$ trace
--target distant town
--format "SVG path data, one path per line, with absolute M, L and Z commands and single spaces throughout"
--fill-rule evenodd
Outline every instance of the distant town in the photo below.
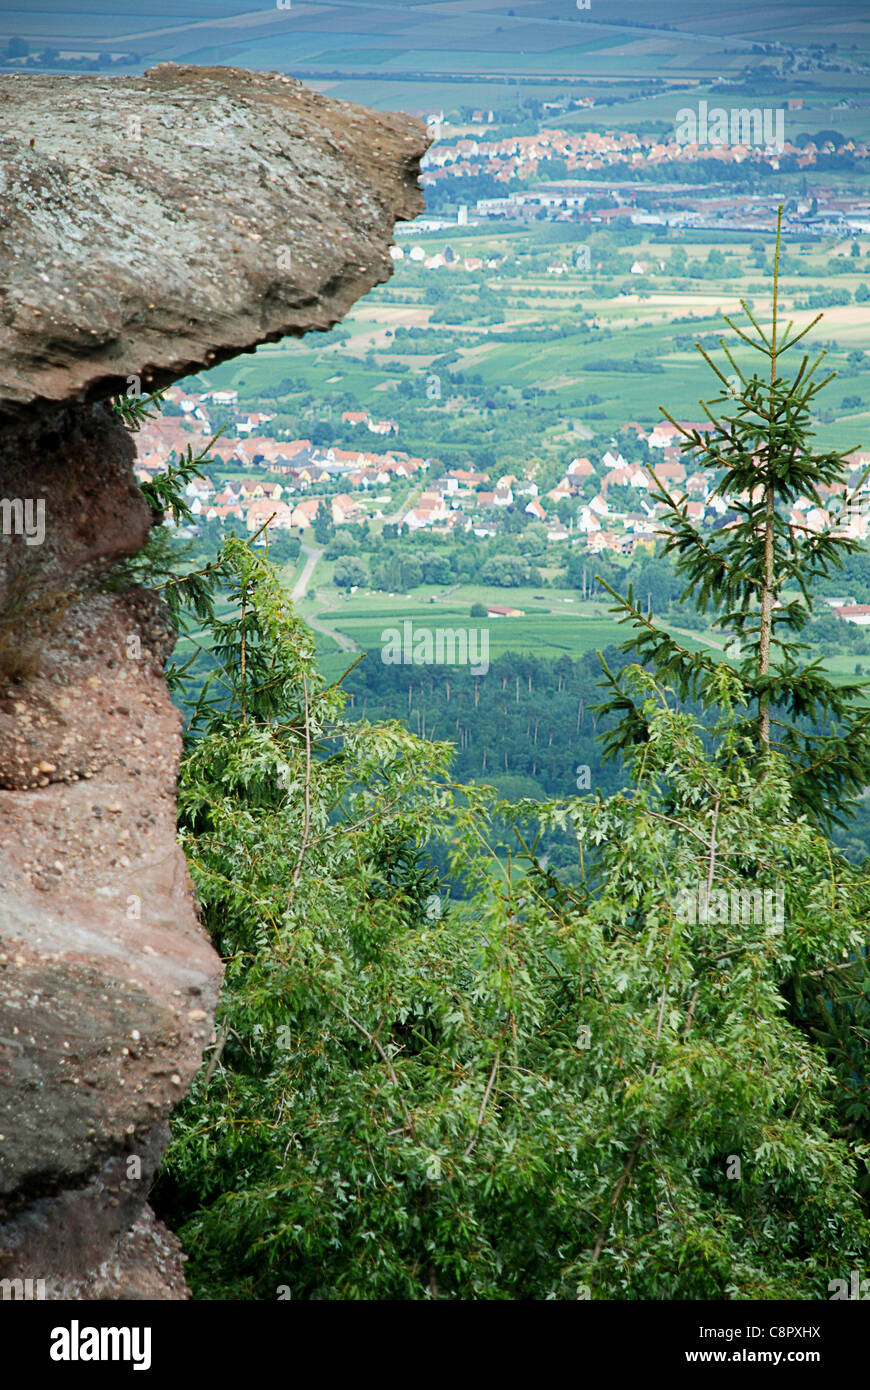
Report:
M 423 160 L 422 184 L 436 204 L 442 188 L 467 203 L 460 225 L 470 214 L 481 218 L 572 221 L 600 228 L 626 221 L 638 225 L 767 232 L 774 228 L 780 194 L 732 189 L 733 178 L 749 167 L 760 174 L 814 171 L 813 191 L 790 201 L 783 220 L 786 233 L 820 237 L 870 231 L 870 206 L 866 197 L 819 181 L 819 171 L 842 167 L 861 173 L 870 154 L 870 143 L 835 135 L 818 142 L 801 134 L 793 143 L 788 137 L 788 112 L 801 110 L 802 98 L 792 98 L 781 113 L 784 138 L 773 143 L 765 139 L 764 113 L 758 108 L 730 108 L 730 113 L 701 101 L 690 139 L 678 139 L 679 124 L 666 137 L 634 131 L 576 132 L 543 128 L 535 134 L 438 138 Z M 680 174 L 700 161 L 709 165 L 703 185 Z M 738 139 L 717 139 L 716 115 L 730 115 L 729 131 Z M 442 113 L 429 113 L 430 128 L 440 137 Z M 472 197 L 480 184 L 493 184 L 494 196 Z M 600 206 L 603 193 L 616 205 Z M 430 219 L 431 227 L 447 225 Z

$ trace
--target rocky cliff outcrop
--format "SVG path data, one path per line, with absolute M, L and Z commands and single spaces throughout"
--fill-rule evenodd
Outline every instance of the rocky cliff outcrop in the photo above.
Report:
M 285 76 L 162 65 L 139 79 L 36 77 L 0 78 L 0 1279 L 43 1281 L 47 1298 L 186 1298 L 179 1242 L 155 1220 L 146 1200 L 167 1139 L 169 1114 L 196 1072 L 212 1036 L 220 964 L 199 924 L 184 860 L 175 840 L 175 784 L 181 727 L 160 673 L 173 639 L 160 603 L 140 588 L 116 593 L 104 581 L 113 564 L 143 547 L 152 519 L 133 478 L 134 445 L 105 400 L 139 377 L 145 391 L 284 335 L 329 327 L 364 292 L 390 275 L 393 223 L 423 210 L 416 177 L 427 137 L 419 122 L 324 99 Z

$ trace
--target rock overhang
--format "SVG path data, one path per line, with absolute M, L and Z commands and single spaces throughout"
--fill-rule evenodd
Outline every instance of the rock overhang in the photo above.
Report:
M 429 138 L 422 123 L 406 115 L 376 112 L 321 96 L 286 75 L 163 64 L 137 78 L 58 76 L 0 77 L 0 422 L 37 403 L 94 400 L 126 391 L 131 375 L 148 391 L 285 336 L 326 329 L 339 321 L 356 299 L 392 274 L 390 251 L 394 221 L 411 219 L 424 209 L 417 175 Z
M 328 328 L 367 290 L 390 276 L 393 225 L 423 210 L 417 175 L 428 140 L 421 122 L 326 99 L 282 75 L 163 65 L 138 78 L 31 76 L 0 78 L 0 498 L 45 502 L 45 544 L 0 528 L 0 1278 L 43 1278 L 50 1298 L 187 1297 L 180 1244 L 147 1207 L 149 1188 L 167 1141 L 169 1116 L 197 1073 L 211 1041 L 222 966 L 201 924 L 176 825 L 175 785 L 182 744 L 180 715 L 170 701 L 161 670 L 174 638 L 155 594 L 138 588 L 116 593 L 101 584 L 105 573 L 144 545 L 153 518 L 134 477 L 134 442 L 103 398 L 126 391 L 130 375 L 147 391 L 286 335 Z

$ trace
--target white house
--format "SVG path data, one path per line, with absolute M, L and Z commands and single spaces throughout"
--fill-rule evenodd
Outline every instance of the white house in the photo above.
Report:
M 866 605 L 856 605 L 851 607 L 841 607 L 833 610 L 839 618 L 850 622 L 860 626 L 870 626 L 870 606 Z
M 578 531 L 588 534 L 601 530 L 601 524 L 593 511 L 588 507 L 583 507 L 579 513 L 577 519 L 577 527 Z

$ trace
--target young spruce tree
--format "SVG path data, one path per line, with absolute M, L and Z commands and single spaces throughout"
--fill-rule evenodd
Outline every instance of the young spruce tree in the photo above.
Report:
M 863 548 L 850 523 L 868 501 L 861 491 L 870 468 L 849 484 L 849 452 L 814 449 L 811 407 L 833 374 L 818 378 L 823 351 L 813 359 L 798 347 L 823 316 L 819 314 L 799 332 L 781 322 L 779 273 L 782 208 L 777 219 L 770 326 L 764 329 L 743 300 L 747 329 L 725 316 L 739 343 L 730 346 L 720 339 L 726 362 L 719 367 L 701 345 L 696 346 L 723 387 L 714 400 L 700 403 L 711 426 L 706 430 L 681 425 L 662 407 L 663 414 L 679 432 L 691 468 L 714 471 L 712 497 L 726 499 L 734 516 L 717 530 L 701 532 L 688 518 L 687 499 L 662 486 L 651 469 L 651 493 L 667 508 L 664 553 L 672 555 L 685 587 L 680 597 L 703 614 L 714 609 L 713 625 L 732 639 L 730 667 L 738 677 L 742 714 L 737 724 L 751 762 L 761 776 L 775 753 L 784 761 L 793 808 L 824 829 L 843 824 L 856 797 L 870 784 L 870 714 L 866 684 L 834 681 L 800 638 L 813 616 L 813 584 L 841 568 L 844 557 Z M 789 990 L 793 1018 L 824 1046 L 839 1078 L 838 1095 L 842 1133 L 870 1135 L 870 972 L 866 942 L 846 961 L 815 962 L 816 968 L 793 978 Z M 689 652 L 641 608 L 630 587 L 624 599 L 602 579 L 634 633 L 623 647 L 684 698 L 697 700 L 707 711 L 716 708 L 717 686 L 726 663 L 707 652 Z M 611 696 L 599 709 L 620 714 L 620 723 L 604 738 L 605 756 L 617 756 L 650 736 L 643 713 L 604 665 Z M 830 523 L 818 529 L 793 520 L 792 508 L 803 497 L 828 514 Z M 760 360 L 760 369 L 748 373 L 735 356 L 741 345 Z M 794 364 L 790 373 L 783 368 L 786 353 Z
M 779 304 L 780 210 L 778 216 L 770 328 L 765 330 L 742 300 L 751 332 L 723 316 L 741 342 L 764 360 L 762 370 L 747 374 L 724 339 L 720 340 L 727 362 L 722 369 L 699 344 L 698 349 L 724 388 L 711 402 L 699 402 L 711 425 L 707 431 L 681 425 L 662 407 L 662 412 L 679 433 L 694 468 L 712 470 L 717 477 L 711 497 L 727 499 L 735 519 L 713 532 L 702 533 L 688 518 L 687 500 L 664 488 L 651 469 L 651 492 L 668 510 L 664 553 L 674 555 L 677 572 L 687 581 L 680 600 L 692 602 L 701 614 L 714 607 L 713 625 L 739 640 L 738 672 L 747 709 L 743 728 L 761 760 L 773 749 L 786 757 L 795 801 L 822 824 L 840 823 L 851 799 L 870 783 L 870 715 L 863 683 L 837 683 L 826 675 L 822 661 L 804 658 L 809 646 L 799 638 L 813 614 L 812 585 L 842 566 L 843 557 L 862 548 L 846 524 L 862 502 L 859 493 L 869 468 L 850 490 L 848 453 L 812 449 L 811 406 L 832 375 L 816 379 L 824 350 L 812 361 L 803 353 L 790 376 L 783 373 L 783 360 L 824 316 L 820 314 L 798 332 L 790 321 L 783 331 Z M 708 654 L 687 651 L 640 609 L 630 588 L 625 600 L 603 581 L 636 631 L 625 647 L 675 687 L 680 696 L 707 703 L 719 664 Z M 623 713 L 622 723 L 609 737 L 607 748 L 611 754 L 645 735 L 636 707 L 623 694 L 606 707 Z M 791 508 L 802 496 L 830 514 L 830 525 L 818 530 L 790 519 Z

